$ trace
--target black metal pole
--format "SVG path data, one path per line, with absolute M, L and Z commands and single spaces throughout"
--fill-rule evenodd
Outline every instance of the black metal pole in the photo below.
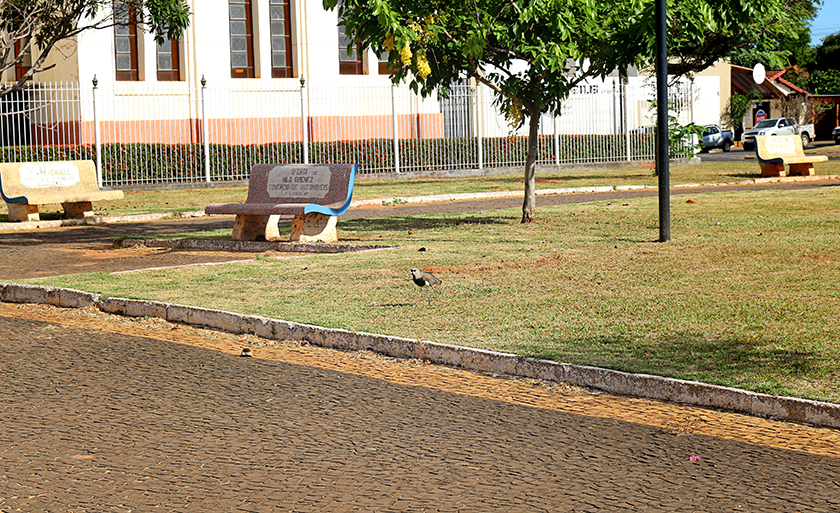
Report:
M 656 65 L 657 87 L 657 121 L 656 154 L 656 167 L 658 174 L 659 204 L 660 242 L 667 242 L 671 240 L 670 206 L 669 146 L 668 125 L 668 82 L 667 71 L 668 65 L 667 42 L 667 17 L 666 0 L 656 0 Z

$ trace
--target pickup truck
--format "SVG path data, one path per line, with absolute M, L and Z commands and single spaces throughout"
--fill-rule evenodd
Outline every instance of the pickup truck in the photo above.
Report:
M 711 124 L 713 125 L 706 125 L 704 130 L 702 133 L 702 147 L 701 151 L 706 152 L 712 149 L 719 148 L 727 153 L 734 144 L 734 137 L 732 131 L 728 130 L 723 130 L 717 125 Z
M 813 138 L 814 132 L 814 124 L 800 125 L 791 118 L 772 118 L 759 122 L 752 128 L 745 131 L 742 135 L 741 140 L 744 150 L 750 151 L 754 148 L 756 135 L 764 136 L 773 135 L 797 135 L 801 136 L 803 148 L 807 146 Z

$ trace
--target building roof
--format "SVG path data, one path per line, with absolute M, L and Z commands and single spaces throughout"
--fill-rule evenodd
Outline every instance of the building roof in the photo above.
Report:
M 789 81 L 784 79 L 783 76 L 788 70 L 768 70 L 765 76 L 765 81 L 761 84 L 756 84 L 752 77 L 752 69 L 740 66 L 731 65 L 731 76 L 733 93 L 746 94 L 753 92 L 759 93 L 763 97 L 768 98 L 784 98 L 791 94 L 809 94 L 805 91 Z

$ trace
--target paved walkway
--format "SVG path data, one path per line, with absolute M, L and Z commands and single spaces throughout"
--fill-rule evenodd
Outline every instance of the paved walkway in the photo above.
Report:
M 268 346 L 253 337 L 239 337 L 168 324 L 156 319 L 123 319 L 93 311 L 61 310 L 45 306 L 0 304 L 0 377 L 5 393 L 0 396 L 0 511 L 312 511 L 511 511 L 840 511 L 840 432 L 720 412 L 584 391 L 574 387 L 490 376 L 365 353 L 346 353 L 293 344 Z M 237 357 L 244 346 L 253 347 L 254 358 Z
M 716 411 L 591 392 L 570 386 L 491 376 L 366 353 L 348 353 L 205 331 L 152 319 L 126 319 L 91 310 L 63 310 L 45 306 L 0 304 L 0 466 L 0 512 L 189 511 L 452 511 L 667 511 L 840 512 L 840 432 Z M 89 227 L 64 230 L 65 246 L 96 238 Z M 253 348 L 254 359 L 237 356 L 244 346 Z

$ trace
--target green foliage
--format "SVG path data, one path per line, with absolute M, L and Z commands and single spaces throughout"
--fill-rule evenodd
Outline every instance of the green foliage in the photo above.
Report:
M 758 37 L 753 41 L 735 51 L 730 62 L 737 65 L 751 68 L 760 63 L 771 69 L 781 69 L 793 65 L 797 65 L 802 68 L 809 68 L 814 62 L 814 50 L 810 45 L 810 24 L 816 12 L 816 5 L 819 1 L 814 2 L 808 1 L 792 2 L 787 6 L 787 14 L 786 18 L 764 28 L 756 27 Z
M 426 0 L 322 0 L 325 8 L 336 9 L 354 43 L 388 56 L 394 82 L 409 80 L 412 89 L 426 95 L 447 93 L 448 87 L 470 77 L 488 86 L 494 93 L 494 101 L 514 128 L 522 125 L 528 117 L 530 136 L 525 168 L 525 201 L 523 205 L 523 223 L 534 219 L 534 167 L 540 113 L 559 113 L 561 103 L 578 83 L 635 65 L 650 68 L 655 54 L 655 0 Z M 793 34 L 792 21 L 799 18 L 809 0 L 671 0 L 668 13 L 669 73 L 681 75 L 700 71 L 767 35 L 772 27 L 774 34 Z
M 690 158 L 696 155 L 702 147 L 702 134 L 704 127 L 693 123 L 681 124 L 675 116 L 669 114 L 669 154 L 670 158 L 686 157 Z
M 744 118 L 750 110 L 753 102 L 762 98 L 760 94 L 756 92 L 751 92 L 745 95 L 739 94 L 732 94 L 723 113 L 722 122 L 727 126 L 734 130 L 739 130 L 743 129 Z
M 840 70 L 836 69 L 828 69 L 826 70 L 818 70 L 811 73 L 809 79 L 809 91 L 813 94 L 840 94 Z
M 840 59 L 840 32 L 826 36 L 816 50 L 816 61 L 813 69 L 824 71 L 837 69 Z

